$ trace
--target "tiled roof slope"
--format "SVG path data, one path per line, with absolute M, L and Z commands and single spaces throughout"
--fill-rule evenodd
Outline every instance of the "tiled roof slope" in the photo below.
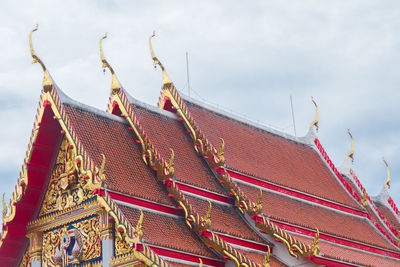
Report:
M 312 229 L 316 227 L 322 232 L 378 246 L 388 249 L 394 249 L 377 232 L 368 221 L 368 219 L 357 216 L 350 215 L 339 211 L 335 211 L 327 208 L 290 198 L 282 195 L 267 191 L 263 191 L 262 204 L 263 202 L 263 211 L 268 217 L 277 219 L 282 221 Z M 244 184 L 240 184 L 240 188 L 252 199 L 257 199 L 259 193 L 259 189 Z
M 203 160 L 196 154 L 193 148 L 193 142 L 187 134 L 182 124 L 176 119 L 169 116 L 170 114 L 164 111 L 154 112 L 140 105 L 136 100 L 130 99 L 138 117 L 147 134 L 151 140 L 159 150 L 162 156 L 168 157 L 170 153 L 169 148 L 172 148 L 175 152 L 174 166 L 176 179 L 198 187 L 229 196 L 222 188 Z M 232 205 L 223 205 L 213 203 L 212 214 L 211 218 L 212 222 L 212 228 L 218 232 L 231 234 L 235 236 L 254 241 L 263 242 L 254 231 L 249 228 Z M 195 197 L 185 196 L 200 214 L 206 214 L 208 203 L 204 200 Z M 167 113 L 164 115 L 160 113 Z
M 179 250 L 194 254 L 216 259 L 216 256 L 212 253 L 206 247 L 188 228 L 185 224 L 182 216 L 180 218 L 162 215 L 144 211 L 143 229 L 144 235 L 144 241 L 148 244 Z M 138 221 L 140 214 L 140 210 L 120 205 L 120 208 L 129 221 L 134 225 Z
M 128 130 L 128 126 L 123 119 L 106 113 L 100 115 L 75 105 L 65 104 L 65 108 L 76 131 L 85 147 L 97 163 L 101 164 L 101 154 L 105 154 L 106 160 L 105 170 L 106 176 L 106 184 L 108 189 L 168 205 L 174 205 L 171 199 L 167 197 L 166 191 L 161 184 L 157 182 L 151 170 L 143 163 L 141 154 L 139 148 L 135 142 L 134 134 Z
M 218 144 L 221 137 L 225 139 L 225 157 L 228 168 L 278 184 L 349 206 L 359 208 L 355 202 L 343 189 L 316 151 L 310 146 L 297 142 L 282 137 L 217 113 L 193 103 L 186 99 L 186 103 L 194 119 L 202 130 L 207 134 L 207 138 L 214 144 Z
M 363 266 L 370 266 L 389 267 L 398 266 L 400 265 L 400 261 L 387 257 L 378 255 L 371 253 L 365 252 L 361 250 L 349 248 L 339 245 L 321 240 L 319 242 L 319 247 L 321 248 L 321 252 L 324 252 L 320 256 L 324 257 L 352 263 Z M 306 237 L 294 234 L 298 239 L 308 243 L 310 239 Z
M 374 203 L 380 211 L 390 223 L 394 226 L 400 231 L 400 223 L 398 219 L 388 207 L 384 205 L 379 202 L 374 201 Z
M 171 153 L 169 149 L 172 148 L 175 154 L 174 165 L 175 173 L 174 177 L 178 180 L 182 181 L 188 184 L 203 188 L 218 193 L 223 194 L 225 193 L 215 179 L 209 179 L 213 177 L 213 175 L 209 170 L 208 166 L 197 155 L 193 149 L 193 142 L 187 134 L 186 134 L 184 126 L 176 119 L 166 115 L 152 111 L 144 107 L 144 105 L 131 98 L 130 101 L 133 106 L 137 116 L 149 137 L 159 151 L 162 157 L 169 158 Z M 165 113 L 169 115 L 168 112 L 163 112 Z

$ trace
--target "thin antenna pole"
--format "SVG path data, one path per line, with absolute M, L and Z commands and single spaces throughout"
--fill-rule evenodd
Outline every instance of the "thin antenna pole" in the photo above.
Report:
M 190 98 L 190 89 L 189 74 L 189 69 L 188 56 L 188 52 L 186 52 L 186 61 L 187 73 L 187 77 L 188 91 L 188 95 Z
M 296 128 L 295 122 L 294 111 L 293 107 L 292 96 L 290 95 L 291 108 L 292 116 L 294 131 L 296 137 L 297 137 Z

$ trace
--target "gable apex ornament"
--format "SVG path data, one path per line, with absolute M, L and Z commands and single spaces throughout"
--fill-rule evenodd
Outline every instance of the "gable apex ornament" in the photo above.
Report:
M 384 158 L 383 156 L 382 159 L 386 167 L 387 173 L 387 178 L 384 184 L 384 186 L 386 189 L 390 189 L 390 184 L 391 180 L 389 167 L 388 164 Z
M 47 70 L 44 64 L 41 60 L 36 54 L 33 47 L 32 40 L 32 33 L 38 30 L 38 24 L 36 24 L 35 28 L 30 31 L 29 35 L 29 39 L 30 49 L 31 55 L 33 59 L 32 64 L 37 63 L 39 63 L 41 66 L 44 72 L 43 82 L 43 86 L 44 92 L 50 92 L 53 86 L 53 83 Z
M 352 159 L 352 163 L 354 163 L 354 142 L 353 137 L 350 131 L 350 129 L 348 129 L 348 133 L 350 137 L 351 141 L 351 150 L 346 156 L 346 160 L 350 158 Z
M 149 44 L 152 60 L 153 58 L 153 64 L 155 69 L 157 65 L 159 65 L 163 73 L 163 78 L 162 82 L 163 90 L 165 86 L 168 86 L 173 83 L 167 74 L 165 68 L 155 55 L 152 45 L 151 41 L 154 36 L 155 38 L 155 31 L 153 31 L 153 33 L 149 38 Z
M 319 120 L 319 115 L 318 108 L 317 104 L 313 98 L 312 96 L 311 99 L 315 106 L 316 110 L 316 118 L 312 123 L 310 127 L 312 130 L 315 125 L 316 128 L 317 133 L 319 129 L 319 124 L 318 126 Z
M 116 94 L 120 91 L 121 87 L 120 82 L 119 82 L 113 69 L 105 58 L 104 55 L 102 47 L 102 41 L 107 38 L 108 34 L 107 31 L 104 36 L 100 39 L 100 53 L 102 64 L 103 71 L 105 72 L 105 68 L 108 68 L 110 71 L 112 75 L 112 83 L 111 87 L 112 91 L 112 94 Z

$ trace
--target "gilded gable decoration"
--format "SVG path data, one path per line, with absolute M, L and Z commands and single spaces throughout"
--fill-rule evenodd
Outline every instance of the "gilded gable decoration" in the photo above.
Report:
M 68 138 L 65 137 L 62 142 L 57 158 L 55 166 L 49 184 L 49 189 L 46 194 L 40 214 L 40 216 L 56 211 L 58 211 L 78 205 L 90 198 L 96 196 L 92 191 L 85 188 L 89 180 L 87 174 L 82 167 L 82 160 L 76 156 L 76 149 L 69 143 Z
M 270 258 L 271 250 L 270 252 L 270 247 L 268 244 L 268 250 L 265 255 L 263 261 L 263 267 L 270 267 Z

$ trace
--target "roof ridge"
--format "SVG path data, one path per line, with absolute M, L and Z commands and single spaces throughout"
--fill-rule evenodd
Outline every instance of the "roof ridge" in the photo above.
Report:
M 221 109 L 221 108 L 216 107 L 198 99 L 193 98 L 187 95 L 182 92 L 178 92 L 182 99 L 192 104 L 196 105 L 209 111 L 224 117 L 234 120 L 238 122 L 254 128 L 274 135 L 295 142 L 302 144 L 312 146 L 312 140 L 315 136 L 314 132 L 309 129 L 305 136 L 300 137 L 294 136 L 288 133 L 282 131 L 273 127 L 247 119 Z

